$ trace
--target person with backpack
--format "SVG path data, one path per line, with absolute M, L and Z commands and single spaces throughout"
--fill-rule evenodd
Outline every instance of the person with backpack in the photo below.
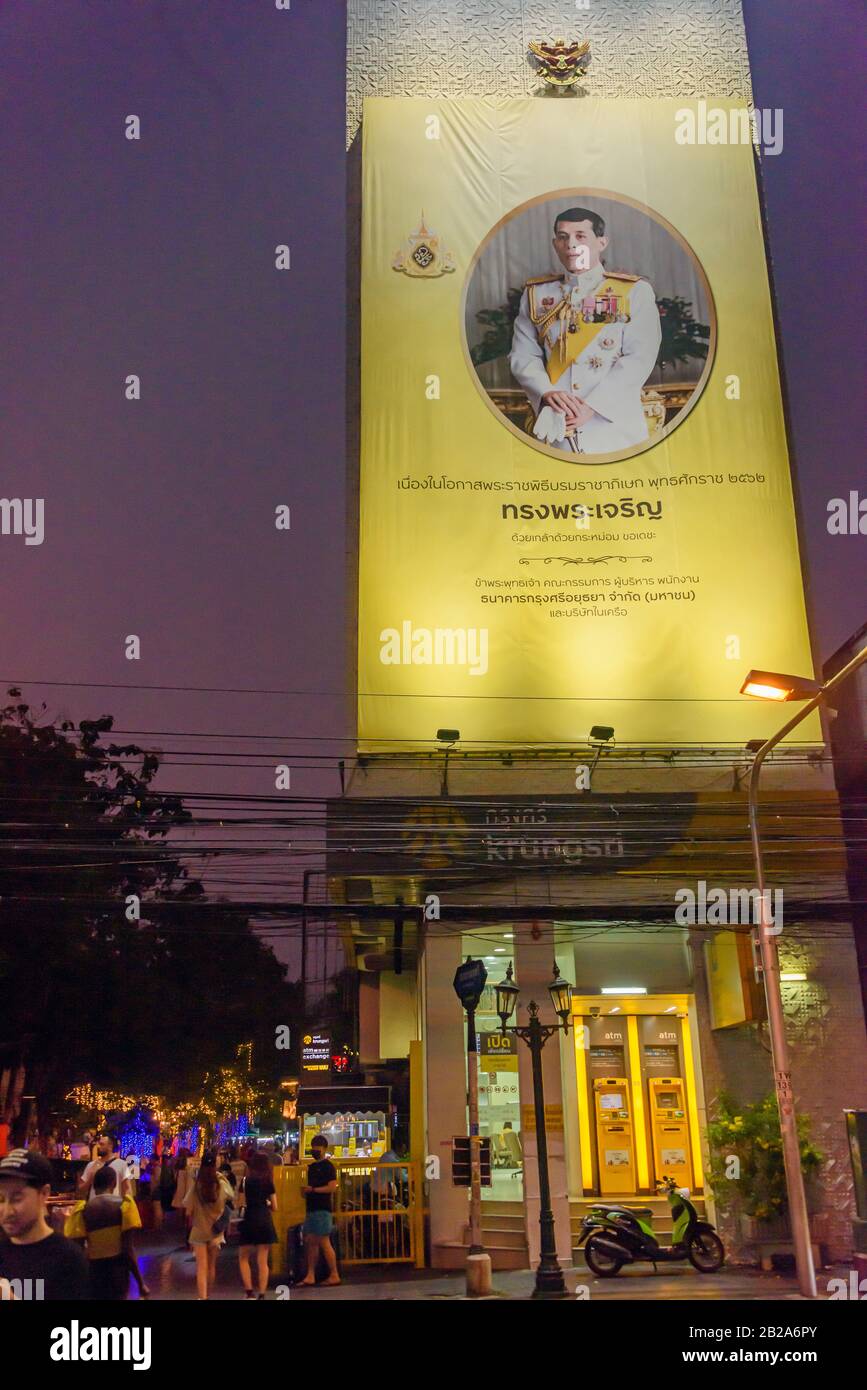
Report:
M 150 1294 L 140 1275 L 132 1243 L 132 1232 L 142 1226 L 136 1203 L 131 1195 L 122 1196 L 117 1193 L 116 1173 L 111 1164 L 103 1164 L 95 1175 L 88 1199 L 80 1201 L 66 1220 L 65 1236 L 84 1241 L 89 1262 L 91 1298 L 101 1302 L 126 1300 L 130 1272 L 136 1280 L 141 1297 L 146 1297 Z
M 206 1300 L 216 1277 L 217 1252 L 224 1242 L 232 1211 L 232 1189 L 224 1176 L 218 1172 L 215 1154 L 206 1152 L 194 1181 L 189 1185 L 184 1201 L 184 1210 L 190 1220 L 189 1242 L 195 1252 L 196 1264 L 196 1281 L 199 1300 Z

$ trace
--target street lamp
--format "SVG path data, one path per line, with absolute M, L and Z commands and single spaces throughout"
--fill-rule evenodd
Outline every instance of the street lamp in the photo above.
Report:
M 542 1025 L 538 1017 L 538 1007 L 532 999 L 528 1006 L 529 1025 L 507 1027 L 515 1012 L 519 993 L 510 962 L 504 980 L 495 986 L 498 1013 L 504 1033 L 511 1030 L 529 1046 L 531 1055 L 540 1197 L 540 1260 L 536 1273 L 533 1298 L 562 1297 L 568 1294 L 557 1257 L 553 1213 L 551 1206 L 542 1068 L 542 1050 L 549 1038 L 562 1030 L 567 1033 L 571 1014 L 572 985 L 563 980 L 555 963 L 553 977 L 548 987 L 554 1008 L 561 1021 L 559 1025 Z
M 751 670 L 743 682 L 740 693 L 759 699 L 778 701 L 794 701 L 807 700 L 823 692 L 823 688 L 820 683 L 807 678 L 779 673 L 756 670 Z
M 808 701 L 775 735 L 755 747 L 749 786 L 748 806 L 751 837 L 759 899 L 759 948 L 764 982 L 775 1087 L 779 1111 L 788 1203 L 800 1292 L 806 1297 L 817 1297 L 816 1285 L 785 1026 L 776 935 L 769 913 L 758 811 L 758 794 L 761 769 L 767 754 L 817 707 L 822 697 L 837 687 L 867 660 L 867 646 L 824 685 L 810 679 L 781 673 L 752 670 L 741 687 L 741 693 L 757 698 L 781 701 Z

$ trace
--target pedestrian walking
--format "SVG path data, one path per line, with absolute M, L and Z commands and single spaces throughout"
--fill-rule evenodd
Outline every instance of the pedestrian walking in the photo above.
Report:
M 110 1164 L 105 1164 L 95 1174 L 88 1199 L 80 1201 L 66 1220 L 65 1235 L 84 1242 L 89 1263 L 91 1298 L 98 1301 L 121 1301 L 126 1299 L 130 1273 L 136 1280 L 141 1297 L 148 1297 L 150 1292 L 141 1277 L 132 1243 L 132 1232 L 142 1226 L 136 1202 L 132 1196 L 118 1194 L 116 1173 Z
M 270 1247 L 278 1241 L 272 1215 L 277 1209 L 277 1201 L 271 1165 L 267 1156 L 260 1153 L 251 1155 L 246 1176 L 241 1179 L 241 1199 L 243 1203 L 243 1214 L 240 1226 L 239 1268 L 246 1298 L 264 1300 L 268 1284 Z M 251 1262 L 255 1258 L 257 1288 L 254 1288 Z
M 337 1186 L 337 1170 L 327 1157 L 328 1141 L 323 1135 L 316 1135 L 311 1142 L 312 1161 L 307 1170 L 307 1185 L 301 1189 L 305 1198 L 307 1214 L 304 1225 L 304 1236 L 307 1261 L 305 1278 L 301 1281 L 302 1285 L 310 1286 L 316 1283 L 316 1271 L 320 1253 L 324 1259 L 329 1273 L 323 1284 L 335 1285 L 341 1282 L 337 1272 L 336 1257 L 330 1238 L 333 1227 L 332 1202 Z
M 169 1153 L 165 1153 L 160 1158 L 160 1171 L 158 1183 L 159 1204 L 162 1212 L 162 1220 L 166 1220 L 173 1209 L 173 1200 L 176 1189 L 176 1183 L 173 1159 Z
M 184 1200 L 185 1208 L 191 1222 L 189 1240 L 194 1250 L 196 1259 L 196 1281 L 199 1300 L 206 1300 L 216 1277 L 217 1250 L 223 1245 L 232 1210 L 232 1190 L 228 1182 L 218 1171 L 214 1154 L 206 1152 L 194 1181 L 190 1184 Z
M 234 1192 L 237 1188 L 237 1179 L 230 1162 L 228 1154 L 226 1150 L 220 1150 L 217 1156 L 217 1164 L 218 1170 L 226 1179 Z
M 162 1218 L 162 1208 L 159 1198 L 159 1187 L 161 1168 L 159 1156 L 155 1155 L 145 1155 L 141 1158 L 136 1200 L 144 1231 L 160 1230 Z
M 106 1131 L 98 1136 L 96 1143 L 96 1156 L 87 1164 L 80 1179 L 79 1196 L 84 1200 L 89 1200 L 92 1193 L 92 1186 L 96 1174 L 102 1167 L 110 1166 L 116 1173 L 116 1189 L 118 1196 L 131 1196 L 131 1182 L 127 1164 L 115 1150 L 114 1140 Z
M 178 1151 L 174 1165 L 174 1174 L 175 1188 L 171 1202 L 172 1208 L 179 1213 L 183 1225 L 185 1244 L 189 1243 L 190 1217 L 187 1205 L 187 1198 L 191 1190 L 195 1175 L 192 1168 L 190 1148 L 182 1146 Z

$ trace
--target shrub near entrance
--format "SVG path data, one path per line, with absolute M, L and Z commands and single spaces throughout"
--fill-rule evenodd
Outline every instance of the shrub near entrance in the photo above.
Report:
M 718 1206 L 722 1211 L 735 1210 L 758 1221 L 771 1221 L 787 1213 L 787 1199 L 780 1127 L 776 1097 L 773 1093 L 750 1105 L 736 1107 L 728 1094 L 723 1093 L 718 1097 L 716 1118 L 708 1124 L 708 1138 L 711 1152 L 710 1183 Z M 815 1176 L 823 1160 L 823 1155 L 809 1140 L 809 1118 L 802 1115 L 798 1117 L 799 1142 L 802 1168 L 806 1182 Z

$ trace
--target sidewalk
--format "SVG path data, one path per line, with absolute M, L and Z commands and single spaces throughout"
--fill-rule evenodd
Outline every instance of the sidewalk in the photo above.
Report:
M 799 1300 L 795 1275 L 770 1274 L 739 1267 L 725 1268 L 715 1275 L 700 1275 L 687 1264 L 660 1268 L 659 1274 L 639 1267 L 607 1280 L 596 1279 L 585 1268 L 564 1270 L 566 1284 L 573 1298 L 578 1285 L 588 1289 L 590 1300 L 622 1301 L 645 1300 L 757 1301 Z M 283 1285 L 291 1301 L 321 1301 L 466 1300 L 464 1275 L 396 1266 L 362 1266 L 344 1270 L 344 1283 L 336 1287 L 305 1288 Z M 194 1255 L 179 1245 L 178 1233 L 139 1234 L 137 1245 L 139 1264 L 153 1300 L 196 1300 Z M 238 1269 L 237 1247 L 233 1244 L 220 1251 L 216 1285 L 211 1294 L 212 1299 L 244 1301 Z M 531 1298 L 534 1274 L 527 1270 L 494 1272 L 492 1298 L 523 1300 Z M 831 1277 L 848 1277 L 848 1266 L 838 1266 L 817 1272 L 820 1295 Z M 267 1296 L 268 1300 L 278 1299 L 277 1280 L 272 1280 Z M 132 1285 L 130 1298 L 138 1297 Z

